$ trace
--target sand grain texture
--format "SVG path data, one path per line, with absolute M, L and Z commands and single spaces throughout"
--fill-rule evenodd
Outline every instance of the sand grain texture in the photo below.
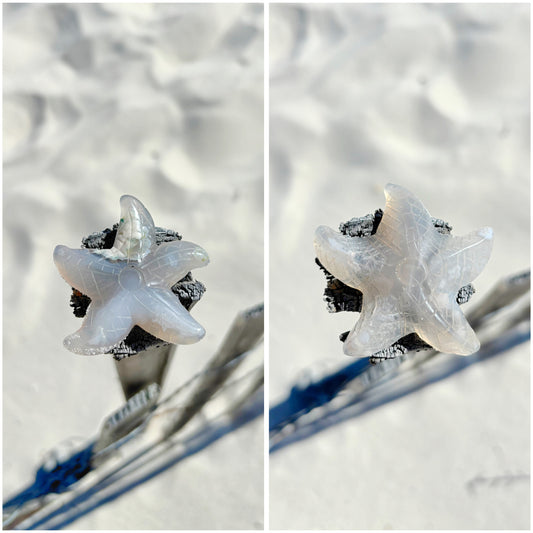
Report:
M 167 392 L 201 369 L 216 349 L 237 312 L 263 301 L 263 18 L 261 5 L 113 4 L 13 4 L 4 6 L 4 439 L 4 496 L 8 496 L 31 481 L 36 466 L 47 451 L 69 438 L 86 439 L 95 434 L 103 418 L 122 404 L 121 392 L 111 357 L 80 357 L 65 351 L 61 340 L 80 326 L 69 307 L 70 290 L 53 266 L 52 253 L 56 244 L 78 247 L 82 237 L 118 222 L 120 195 L 133 194 L 146 205 L 157 225 L 173 229 L 208 250 L 212 264 L 197 277 L 207 285 L 207 293 L 192 313 L 208 330 L 202 343 L 180 348 L 167 379 Z M 262 420 L 258 419 L 110 503 L 67 526 L 76 529 L 252 529 L 261 527 L 263 512 Z
M 495 241 L 491 260 L 474 284 L 478 292 L 464 308 L 471 307 L 502 276 L 529 268 L 530 249 L 529 112 L 529 7 L 525 5 L 324 4 L 320 5 L 271 5 L 270 12 L 271 131 L 270 240 L 271 295 L 270 404 L 285 399 L 293 382 L 306 382 L 353 360 L 344 356 L 337 335 L 352 328 L 358 315 L 351 313 L 328 314 L 322 296 L 326 281 L 314 263 L 313 232 L 318 225 L 333 226 L 384 206 L 383 187 L 389 182 L 400 184 L 420 198 L 432 216 L 449 221 L 456 236 L 484 226 L 494 227 Z M 526 342 L 493 359 L 287 447 L 270 456 L 270 526 L 275 529 L 529 529 L 529 371 L 530 345 Z M 470 482 L 480 476 L 492 479 L 507 475 L 513 478 L 509 483 L 486 481 L 472 491 Z

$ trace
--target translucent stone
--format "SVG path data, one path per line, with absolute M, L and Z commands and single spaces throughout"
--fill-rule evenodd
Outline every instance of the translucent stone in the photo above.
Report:
M 416 333 L 426 342 L 441 352 L 468 355 L 479 349 L 479 341 L 455 300 L 459 289 L 476 278 L 488 262 L 492 247 L 492 228 L 485 227 L 461 237 L 439 233 L 434 226 L 430 215 L 420 201 L 411 193 L 401 186 L 389 184 L 385 187 L 386 205 L 382 219 L 375 234 L 368 237 L 351 237 L 343 235 L 325 226 L 318 227 L 315 234 L 315 252 L 322 265 L 334 276 L 345 284 L 362 292 L 363 300 L 360 318 L 344 342 L 344 351 L 347 355 L 368 356 L 388 347 L 407 334 Z
M 114 243 L 111 249 L 94 250 L 94 253 L 98 254 L 110 259 L 126 259 L 136 261 L 141 261 L 152 249 L 156 245 L 155 226 L 153 220 L 150 214 L 143 204 L 133 196 L 128 195 L 124 195 L 120 198 L 121 212 L 121 216 Z
M 192 242 L 176 241 L 156 245 L 154 222 L 146 209 L 137 199 L 125 195 L 121 199 L 122 215 L 121 223 L 111 254 L 101 254 L 102 250 L 73 249 L 59 245 L 54 249 L 54 261 L 61 275 L 70 285 L 91 298 L 87 314 L 80 329 L 66 338 L 63 344 L 72 352 L 90 355 L 108 352 L 128 335 L 132 328 L 137 325 L 158 338 L 173 344 L 189 344 L 199 341 L 205 334 L 205 330 L 188 312 L 170 288 L 193 269 L 205 266 L 210 262 L 205 250 Z M 124 222 L 126 214 L 130 212 L 128 222 Z

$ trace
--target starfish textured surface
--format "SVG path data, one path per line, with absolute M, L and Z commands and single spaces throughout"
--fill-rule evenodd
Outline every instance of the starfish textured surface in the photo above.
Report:
M 456 301 L 458 290 L 478 276 L 488 261 L 492 247 L 492 228 L 485 227 L 461 237 L 439 233 L 434 227 L 430 214 L 414 195 L 401 186 L 389 184 L 385 187 L 386 205 L 382 219 L 374 235 L 362 238 L 345 236 L 325 226 L 318 227 L 315 234 L 315 251 L 322 265 L 334 276 L 347 285 L 361 291 L 363 295 L 361 316 L 344 342 L 344 354 L 358 356 L 369 356 L 392 345 L 397 340 L 413 332 L 438 351 L 468 356 L 479 349 L 479 342 Z
M 205 250 L 192 242 L 176 241 L 156 245 L 154 223 L 149 213 L 140 201 L 131 196 L 122 196 L 121 201 L 122 215 L 113 247 L 109 250 L 73 249 L 60 245 L 54 249 L 54 261 L 61 275 L 71 286 L 91 298 L 87 314 L 79 330 L 65 338 L 63 345 L 72 352 L 89 355 L 107 353 L 130 333 L 132 328 L 137 325 L 158 338 L 173 344 L 189 344 L 199 341 L 205 334 L 204 328 L 194 320 L 170 289 L 192 269 L 205 266 L 210 262 Z

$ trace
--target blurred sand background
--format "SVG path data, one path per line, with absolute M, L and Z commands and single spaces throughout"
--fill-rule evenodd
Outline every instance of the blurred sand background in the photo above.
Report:
M 337 335 L 352 328 L 358 315 L 350 313 L 329 314 L 321 298 L 326 280 L 314 263 L 313 232 L 321 223 L 337 229 L 339 223 L 384 206 L 383 186 L 388 182 L 401 184 L 416 194 L 432 215 L 450 222 L 457 236 L 486 225 L 495 228 L 494 252 L 486 269 L 474 283 L 477 293 L 467 306 L 472 306 L 501 277 L 530 267 L 529 96 L 529 6 L 514 4 L 278 5 L 270 5 L 270 290 L 270 404 L 286 398 L 292 385 L 310 374 L 313 378 L 349 363 Z M 275 452 L 270 459 L 270 527 L 276 529 L 529 529 L 530 489 L 530 344 L 526 342 L 497 357 L 375 410 Z M 471 492 L 468 483 L 481 476 L 490 480 L 510 475 L 509 483 L 488 482 Z
M 133 194 L 145 204 L 157 225 L 178 231 L 210 252 L 211 265 L 193 274 L 207 286 L 207 292 L 191 314 L 208 330 L 202 343 L 179 348 L 164 388 L 168 392 L 200 370 L 215 351 L 237 312 L 263 301 L 263 5 L 111 4 L 4 4 L 4 121 L 3 210 L 4 214 L 3 471 L 4 499 L 28 484 L 46 452 L 70 438 L 85 439 L 95 435 L 103 418 L 124 402 L 111 356 L 82 357 L 72 354 L 62 347 L 62 339 L 81 325 L 69 308 L 70 289 L 56 271 L 51 255 L 56 244 L 79 247 L 83 236 L 110 226 L 119 219 L 119 196 Z M 68 527 L 76 529 L 252 529 L 263 527 L 263 420 L 259 418 L 109 504 L 98 508 Z

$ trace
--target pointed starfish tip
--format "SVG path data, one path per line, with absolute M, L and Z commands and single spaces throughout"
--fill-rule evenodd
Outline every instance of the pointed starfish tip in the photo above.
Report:
M 384 190 L 385 195 L 388 196 L 395 194 L 402 193 L 411 195 L 410 191 L 409 191 L 403 187 L 397 184 L 391 183 L 390 182 L 385 185 Z
M 202 248 L 198 247 L 196 251 L 194 252 L 196 257 L 199 261 L 202 264 L 199 266 L 206 266 L 209 264 L 210 260 L 209 256 L 206 251 Z
M 314 240 L 316 246 L 317 241 L 321 239 L 323 236 L 329 229 L 327 226 L 324 226 L 320 225 L 322 226 L 317 227 L 315 231 L 315 235 Z
M 62 257 L 67 254 L 66 253 L 68 249 L 69 248 L 63 245 L 57 245 L 54 249 L 53 256 L 54 260 L 56 260 L 61 257 Z
M 459 355 L 463 355 L 466 356 L 471 355 L 479 351 L 480 347 L 480 343 L 478 339 L 474 338 L 472 341 L 464 346 L 463 353 L 459 353 Z

